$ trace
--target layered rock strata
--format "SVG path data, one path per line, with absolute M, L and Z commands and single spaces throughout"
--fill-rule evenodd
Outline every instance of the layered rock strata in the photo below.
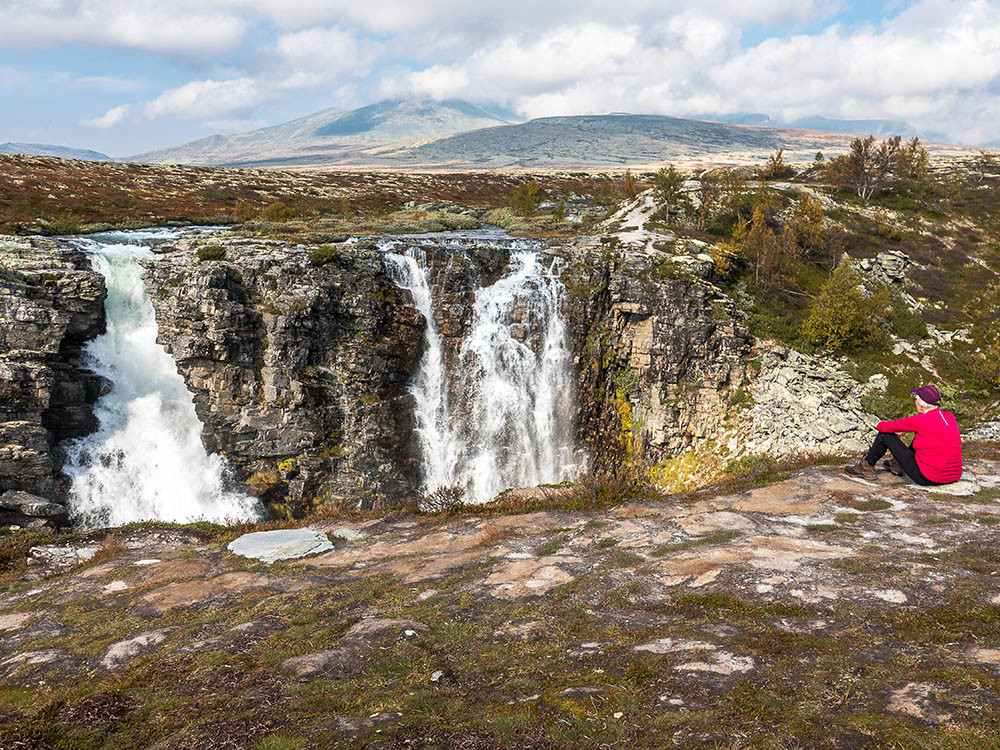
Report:
M 727 422 L 731 395 L 747 379 L 746 364 L 753 341 L 735 303 L 716 286 L 710 257 L 654 250 L 632 253 L 615 253 L 596 243 L 579 243 L 567 250 L 571 260 L 563 276 L 568 289 L 567 312 L 577 357 L 580 388 L 580 435 L 591 447 L 597 469 L 611 469 L 629 462 L 651 464 L 716 437 Z
M 0 237 L 0 493 L 0 523 L 22 525 L 57 522 L 64 514 L 57 508 L 65 502 L 68 483 L 55 448 L 58 441 L 87 434 L 97 427 L 92 407 L 107 382 L 84 367 L 81 350 L 87 341 L 105 330 L 104 303 L 106 292 L 103 278 L 91 269 L 85 254 L 66 243 L 53 240 Z
M 385 276 L 381 252 L 372 247 L 348 247 L 335 251 L 317 266 L 302 248 L 275 243 L 225 240 L 225 260 L 198 262 L 191 241 L 183 241 L 156 260 L 144 262 L 144 276 L 158 320 L 159 340 L 171 354 L 194 397 L 196 410 L 204 425 L 203 441 L 208 449 L 225 454 L 238 477 L 272 506 L 286 504 L 291 512 L 299 512 L 316 499 L 366 507 L 411 494 L 420 471 L 412 443 L 412 407 L 405 385 L 416 366 L 424 324 L 405 294 Z

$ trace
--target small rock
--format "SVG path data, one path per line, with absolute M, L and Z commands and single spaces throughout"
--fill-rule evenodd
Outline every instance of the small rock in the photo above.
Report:
M 559 694 L 562 697 L 573 699 L 585 698 L 602 694 L 603 689 L 590 687 L 576 686 L 562 690 Z
M 10 614 L 0 615 L 0 631 L 4 631 L 15 630 L 23 626 L 31 617 L 31 613 L 14 613 Z
M 894 590 L 877 590 L 872 592 L 874 597 L 890 603 L 901 604 L 906 603 L 908 599 L 905 593 L 901 591 L 892 589 Z
M 457 683 L 457 679 L 451 669 L 435 670 L 430 677 L 430 681 L 436 683 L 450 683 L 454 684 Z
M 884 374 L 878 373 L 870 377 L 867 382 L 870 387 L 876 390 L 883 391 L 887 390 L 889 383 L 888 379 Z
M 0 495 L 0 508 L 16 511 L 27 516 L 44 517 L 57 517 L 67 514 L 64 506 L 33 494 L 19 490 L 9 490 Z
M 897 690 L 891 695 L 888 706 L 889 711 L 900 713 L 930 724 L 939 724 L 950 719 L 952 714 L 934 698 L 934 690 L 931 685 L 919 683 L 910 683 Z
M 29 558 L 34 561 L 62 567 L 69 567 L 90 560 L 98 551 L 98 547 L 79 547 L 51 545 L 42 545 L 30 548 L 29 553 Z
M 362 534 L 354 530 L 345 527 L 341 527 L 331 532 L 331 535 L 342 540 L 351 542 L 360 540 L 365 538 L 364 534 Z
M 106 669 L 114 669 L 129 661 L 145 651 L 163 642 L 172 628 L 167 628 L 143 633 L 111 645 L 106 652 L 101 662 Z
M 751 671 L 755 666 L 755 662 L 753 658 L 746 656 L 737 656 L 726 651 L 719 650 L 707 653 L 705 660 L 689 662 L 678 665 L 676 669 L 682 671 L 700 671 L 713 673 L 726 676 L 736 673 L 743 673 Z

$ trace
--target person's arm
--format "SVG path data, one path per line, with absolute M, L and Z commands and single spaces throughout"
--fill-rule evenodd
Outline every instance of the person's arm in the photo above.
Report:
M 915 432 L 918 426 L 919 414 L 896 420 L 886 421 L 880 421 L 877 426 L 877 431 L 885 433 L 896 433 Z

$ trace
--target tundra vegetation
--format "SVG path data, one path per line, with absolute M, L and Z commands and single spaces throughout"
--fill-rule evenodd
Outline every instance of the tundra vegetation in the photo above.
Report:
M 847 153 L 793 170 L 778 150 L 762 168 L 725 168 L 685 176 L 669 165 L 653 176 L 656 210 L 651 227 L 706 241 L 727 291 L 741 303 L 755 336 L 778 341 L 806 353 L 825 353 L 838 358 L 861 382 L 881 373 L 890 384 L 882 394 L 866 396 L 868 408 L 884 418 L 901 417 L 911 407 L 908 383 L 940 382 L 950 406 L 965 423 L 997 413 L 1000 351 L 1000 234 L 1000 161 L 987 152 L 969 158 L 932 161 L 918 140 L 868 138 L 857 138 Z M 887 254 L 904 258 L 900 277 L 889 278 L 877 268 Z

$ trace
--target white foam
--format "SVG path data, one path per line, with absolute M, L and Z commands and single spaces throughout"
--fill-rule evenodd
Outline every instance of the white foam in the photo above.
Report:
M 530 486 L 576 478 L 583 470 L 582 454 L 575 448 L 572 433 L 574 391 L 566 329 L 561 314 L 561 296 L 564 289 L 552 260 L 546 263 L 537 252 L 521 251 L 512 253 L 507 274 L 492 285 L 476 290 L 471 327 L 459 350 L 455 371 L 448 378 L 441 337 L 435 317 L 425 253 L 413 247 L 404 254 L 387 253 L 388 268 L 399 286 L 410 291 L 415 305 L 427 320 L 422 357 L 409 389 L 416 399 L 417 436 L 423 460 L 423 489 L 428 492 L 444 487 L 461 486 L 468 501 L 484 502 L 506 488 Z
M 68 507 L 72 520 L 85 526 L 114 526 L 145 520 L 184 522 L 203 520 L 222 522 L 259 517 L 261 510 L 258 500 L 228 489 L 227 468 L 223 457 L 207 453 L 201 442 L 202 427 L 195 412 L 193 399 L 170 356 L 156 342 L 157 328 L 154 312 L 140 275 L 137 259 L 154 257 L 147 246 L 124 243 L 131 239 L 148 242 L 169 239 L 169 232 L 160 231 L 107 235 L 104 242 L 91 239 L 78 241 L 91 257 L 94 268 L 104 276 L 109 291 L 106 303 L 107 332 L 91 341 L 85 349 L 86 366 L 110 380 L 114 388 L 94 405 L 100 426 L 94 434 L 65 444 L 65 472 L 73 479 Z

